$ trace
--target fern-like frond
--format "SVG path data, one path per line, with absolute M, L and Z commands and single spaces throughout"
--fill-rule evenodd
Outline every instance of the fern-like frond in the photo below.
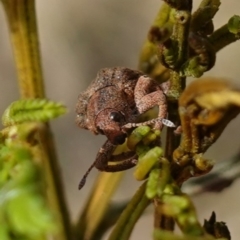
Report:
M 6 141 L 6 144 L 1 144 L 0 149 L 0 240 L 4 239 L 8 240 L 13 239 L 21 239 L 32 240 L 45 239 L 46 235 L 56 230 L 56 226 L 53 215 L 48 208 L 44 194 L 44 185 L 42 181 L 42 172 L 40 168 L 36 163 L 36 157 L 29 146 L 19 140 L 13 141 Z
M 24 99 L 12 103 L 5 111 L 3 115 L 2 120 L 4 126 L 11 126 L 15 124 L 23 123 L 24 122 L 35 121 L 46 122 L 63 114 L 66 113 L 66 108 L 62 104 L 47 100 L 48 99 Z

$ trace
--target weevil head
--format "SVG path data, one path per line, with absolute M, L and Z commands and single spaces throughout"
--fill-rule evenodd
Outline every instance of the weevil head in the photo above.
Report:
M 95 120 L 96 130 L 97 128 L 98 133 L 106 135 L 108 139 L 112 144 L 117 145 L 124 143 L 125 140 L 127 136 L 126 133 L 122 131 L 122 126 L 127 123 L 124 115 L 123 113 L 112 108 L 107 108 L 98 113 Z

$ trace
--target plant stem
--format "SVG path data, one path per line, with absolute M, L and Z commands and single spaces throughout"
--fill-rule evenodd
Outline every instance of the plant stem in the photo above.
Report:
M 175 16 L 175 23 L 173 26 L 173 32 L 171 36 L 171 40 L 176 43 L 178 51 L 176 62 L 177 68 L 170 71 L 170 88 L 167 94 L 168 98 L 168 105 L 169 119 L 175 123 L 179 125 L 178 109 L 177 105 L 178 99 L 180 95 L 185 87 L 186 82 L 186 78 L 180 76 L 178 70 L 181 65 L 188 59 L 188 36 L 190 25 L 191 16 L 192 0 L 182 1 L 182 6 L 180 0 L 179 2 L 181 10 L 176 9 Z M 159 210 L 159 205 L 158 201 L 155 201 L 155 227 L 165 230 L 174 230 L 174 222 L 172 218 L 164 215 Z M 167 132 L 166 143 L 165 156 L 170 162 L 172 158 L 172 154 L 175 148 L 179 145 L 180 137 L 176 137 L 172 129 L 168 127 Z
M 8 22 L 10 32 L 10 36 L 12 44 L 18 76 L 21 98 L 39 98 L 44 97 L 44 90 L 42 72 L 40 58 L 38 38 L 35 10 L 35 1 L 31 0 L 2 0 Z
M 34 0 L 2 0 L 7 18 L 9 29 L 18 76 L 19 86 L 21 98 L 43 98 L 45 97 L 39 49 L 37 27 L 36 23 L 35 2 Z M 45 174 L 47 187 L 46 190 L 47 200 L 50 208 L 56 216 L 60 226 L 60 231 L 51 239 L 66 240 L 71 239 L 71 230 L 69 216 L 63 192 L 63 188 L 52 135 L 48 124 L 45 124 L 43 129 L 39 130 L 40 143 L 37 147 L 39 154 L 39 159 L 42 159 L 43 170 Z
M 106 216 L 109 206 L 111 203 L 111 199 L 117 188 L 123 176 L 124 172 L 111 173 L 101 172 L 95 182 L 95 184 L 91 191 L 91 192 L 84 208 L 75 227 L 75 235 L 76 239 L 82 239 L 80 240 L 88 239 L 86 240 L 96 239 L 95 236 L 96 231 L 99 231 L 99 225 L 105 220 L 103 219 L 110 216 Z
M 42 158 L 43 171 L 45 172 L 45 179 L 47 186 L 46 192 L 48 201 L 49 207 L 57 217 L 60 226 L 60 230 L 56 236 L 54 236 L 54 239 L 59 240 L 68 240 L 72 239 L 72 229 L 68 210 L 66 202 L 65 197 L 64 189 L 61 177 L 60 167 L 58 162 L 52 133 L 51 133 L 49 125 L 45 124 L 43 129 L 40 130 L 40 139 L 41 145 L 39 148 L 41 152 Z
M 171 88 L 169 89 L 168 96 L 171 99 L 178 100 L 179 97 L 182 91 L 185 86 L 185 82 L 186 78 L 184 77 L 180 77 L 178 68 L 182 66 L 188 58 L 188 38 L 191 16 L 192 1 L 188 0 L 188 4 L 186 3 L 185 9 L 181 10 L 176 10 L 175 17 L 175 23 L 173 27 L 173 32 L 171 38 L 172 41 L 177 43 L 178 54 L 177 55 L 177 61 L 175 64 L 177 65 L 177 69 L 172 70 L 170 74 L 170 76 Z
M 143 46 L 140 54 L 138 68 L 142 71 L 150 76 L 156 80 L 162 82 L 167 81 L 169 78 L 169 70 L 160 63 L 157 56 L 156 51 L 157 47 L 156 44 L 151 41 L 150 41 L 149 37 L 147 38 Z M 159 29 L 164 29 L 166 24 L 167 25 L 170 21 L 171 15 L 171 8 L 165 3 L 163 3 L 150 29 L 150 31 L 149 35 L 151 34 L 151 30 L 155 28 Z M 167 30 L 163 31 L 164 32 Z
M 234 42 L 240 39 L 240 35 L 239 33 L 237 34 L 232 33 L 229 31 L 228 24 L 226 24 L 224 25 L 218 29 L 211 35 L 209 39 L 216 52 L 220 51 L 221 49 Z
M 182 1 L 184 9 L 180 10 L 176 10 L 175 19 L 175 23 L 173 29 L 173 33 L 171 37 L 173 41 L 177 42 L 178 55 L 177 60 L 177 65 L 181 67 L 188 58 L 188 36 L 190 25 L 191 16 L 192 0 Z M 186 77 L 181 77 L 179 73 L 178 68 L 170 72 L 170 79 L 171 85 L 168 93 L 169 107 L 169 119 L 175 123 L 179 125 L 178 106 L 178 99 L 180 95 L 185 87 L 186 83 Z M 167 138 L 165 155 L 167 159 L 171 160 L 173 151 L 179 143 L 180 138 L 175 136 L 172 129 L 168 127 L 167 132 Z
M 197 9 L 192 15 L 191 26 L 190 28 L 192 32 L 197 32 L 203 27 L 202 25 L 203 23 L 208 24 L 210 23 L 215 15 L 219 9 L 219 7 L 221 4 L 220 0 L 202 0 L 202 1 Z
M 108 240 L 128 240 L 134 227 L 136 222 L 139 218 L 147 206 L 149 205 L 150 201 L 145 195 L 146 183 L 146 182 L 143 183 L 139 189 L 135 194 L 121 215 L 117 222 L 115 227 L 112 232 Z
M 154 217 L 154 228 L 157 229 L 162 229 L 170 231 L 173 231 L 174 229 L 174 219 L 171 217 L 167 216 L 163 214 L 162 213 L 160 207 L 159 209 L 159 204 L 162 204 L 156 199 L 153 201 L 155 202 Z

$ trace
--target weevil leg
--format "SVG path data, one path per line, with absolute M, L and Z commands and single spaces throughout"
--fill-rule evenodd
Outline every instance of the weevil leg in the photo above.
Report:
M 97 155 L 96 159 L 93 164 L 92 164 L 84 175 L 79 184 L 78 188 L 81 189 L 85 184 L 87 177 L 93 168 L 96 167 L 98 170 L 108 172 L 115 172 L 122 171 L 126 170 L 135 166 L 137 161 L 136 158 L 136 154 L 133 152 L 129 152 L 123 153 L 116 155 L 112 155 L 117 146 L 118 145 L 113 145 L 108 139 L 100 149 Z M 116 164 L 110 165 L 109 166 L 109 162 L 117 162 Z
M 158 119 L 165 119 L 167 115 L 167 102 L 166 97 L 164 93 L 159 84 L 147 76 L 141 76 L 138 81 L 135 87 L 134 92 L 135 100 L 137 108 L 140 114 L 145 112 L 154 107 L 154 106 L 158 106 L 159 108 L 158 115 Z M 163 125 L 162 121 L 156 121 L 154 127 L 158 129 L 162 129 Z
M 95 163 L 95 167 L 100 171 L 113 172 L 123 171 L 133 167 L 136 165 L 136 155 L 131 152 L 132 153 L 128 155 L 128 153 L 122 155 L 125 157 L 125 158 L 121 158 L 121 153 L 118 157 L 118 155 L 114 156 L 112 155 L 114 150 L 116 149 L 116 145 L 113 145 L 110 141 L 106 141 L 105 143 L 100 149 L 97 155 Z M 118 163 L 111 165 L 109 165 L 109 162 L 118 162 Z M 127 159 L 126 159 L 126 157 L 131 157 Z

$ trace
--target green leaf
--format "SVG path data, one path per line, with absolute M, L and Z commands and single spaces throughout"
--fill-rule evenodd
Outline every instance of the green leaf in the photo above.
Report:
M 6 212 L 9 223 L 13 232 L 17 234 L 23 234 L 28 236 L 35 237 L 40 236 L 54 229 L 53 221 L 52 217 L 48 211 L 42 199 L 36 195 L 31 194 L 27 192 L 23 192 L 23 193 L 16 196 L 9 200 L 6 206 Z
M 25 100 L 20 100 L 12 103 L 5 111 L 3 115 L 2 120 L 4 126 L 9 126 L 25 122 L 34 121 L 46 122 L 63 114 L 66 113 L 66 108 L 62 104 L 53 102 L 46 99 L 23 99 Z
M 19 140 L 16 132 L 15 139 L 10 141 L 6 141 L 7 145 L 0 148 L 0 239 L 8 240 L 13 239 L 35 240 L 44 239 L 47 234 L 51 233 L 57 228 L 51 210 L 47 207 L 43 189 L 43 181 L 40 167 L 36 163 L 35 155 L 29 145 Z M 2 221 L 5 224 L 1 224 Z
M 3 240 L 11 240 L 8 233 L 8 228 L 6 222 L 0 220 L 0 239 Z

